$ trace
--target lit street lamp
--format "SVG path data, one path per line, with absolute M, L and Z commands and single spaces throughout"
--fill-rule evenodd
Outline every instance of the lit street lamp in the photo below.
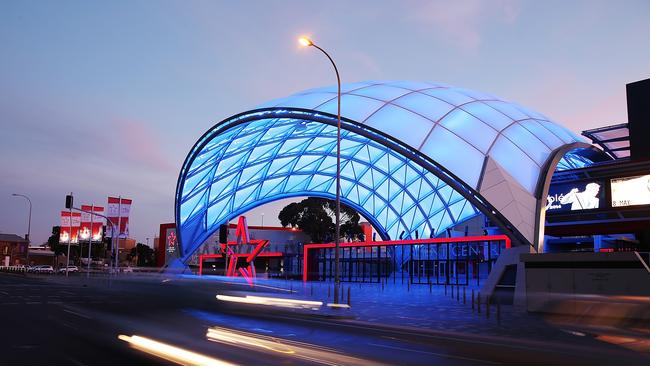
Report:
M 327 52 L 316 44 L 310 39 L 306 37 L 300 37 L 299 42 L 302 46 L 307 47 L 311 46 L 314 47 L 323 53 L 328 58 L 332 65 L 336 74 L 338 87 L 337 96 L 337 142 L 336 165 L 336 200 L 335 223 L 335 276 L 334 299 L 334 303 L 339 303 L 340 272 L 340 258 L 339 254 L 340 240 L 340 161 L 341 139 L 341 85 L 340 76 L 336 64 Z
M 28 231 L 26 239 L 27 239 L 26 258 L 26 265 L 29 265 L 29 247 L 31 243 L 31 238 L 30 234 L 31 228 L 31 219 L 32 205 L 31 201 L 29 197 L 25 195 L 13 193 L 12 196 L 21 197 L 22 197 L 28 200 L 29 206 L 28 227 Z

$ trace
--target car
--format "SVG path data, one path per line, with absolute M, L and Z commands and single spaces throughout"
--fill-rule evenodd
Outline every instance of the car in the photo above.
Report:
M 38 265 L 40 266 L 35 266 L 33 272 L 36 273 L 40 274 L 42 273 L 49 274 L 53 274 L 54 272 L 54 270 L 52 266 L 50 265 Z
M 77 266 L 69 266 L 65 267 L 65 266 L 59 269 L 59 273 L 64 273 L 68 272 L 71 273 L 75 272 L 79 272 L 79 270 Z

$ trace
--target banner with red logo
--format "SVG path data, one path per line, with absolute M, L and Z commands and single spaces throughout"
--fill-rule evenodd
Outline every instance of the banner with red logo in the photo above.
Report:
M 114 233 L 120 237 L 128 237 L 129 233 L 129 217 L 132 200 L 123 198 L 112 197 L 108 197 L 107 215 L 110 221 L 116 230 L 119 228 L 119 232 Z M 106 230 L 110 232 L 110 227 Z
M 61 219 L 60 236 L 59 243 L 78 243 L 78 237 L 81 221 L 81 214 L 77 212 L 72 212 L 72 214 L 68 211 L 61 211 Z M 72 239 L 70 242 L 70 238 Z M 72 230 L 72 232 L 69 231 Z
M 98 242 L 102 240 L 102 227 L 104 222 L 104 218 L 100 216 L 95 215 L 91 215 L 91 212 L 102 214 L 104 213 L 104 207 L 98 206 L 86 205 L 82 205 L 81 208 L 81 225 L 80 232 L 79 236 L 81 241 L 87 241 L 90 237 L 92 231 L 92 241 L 98 241 Z M 92 228 L 90 227 L 92 222 Z

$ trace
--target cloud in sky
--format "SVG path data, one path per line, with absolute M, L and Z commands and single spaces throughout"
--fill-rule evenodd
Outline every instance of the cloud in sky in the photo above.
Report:
M 455 46 L 467 52 L 476 52 L 483 39 L 483 30 L 492 23 L 502 23 L 511 24 L 517 20 L 520 10 L 518 1 L 514 0 L 485 1 L 477 0 L 467 0 L 465 1 L 447 1 L 413 2 L 406 8 L 411 10 L 410 17 L 429 29 L 439 38 L 444 40 L 451 46 Z

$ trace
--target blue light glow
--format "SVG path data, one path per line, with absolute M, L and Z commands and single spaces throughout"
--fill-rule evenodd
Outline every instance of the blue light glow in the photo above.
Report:
M 490 214 L 518 235 L 518 231 L 477 192 L 482 181 L 485 161 L 490 156 L 532 196 L 535 192 L 546 162 L 557 148 L 584 140 L 538 113 L 488 94 L 432 83 L 397 81 L 389 82 L 367 81 L 342 86 L 342 115 L 345 119 L 342 132 L 342 201 L 365 216 L 384 237 L 395 238 L 404 230 L 404 238 L 414 238 L 416 229 L 422 238 L 435 235 L 483 211 Z M 336 87 L 326 87 L 305 91 L 266 103 L 256 110 L 235 116 L 217 125 L 200 139 L 190 153 L 181 171 L 176 200 L 176 217 L 183 256 L 187 257 L 224 222 L 259 205 L 284 198 L 304 196 L 335 197 L 336 132 L 333 115 L 336 111 Z M 588 163 L 580 154 L 566 154 L 557 169 Z

